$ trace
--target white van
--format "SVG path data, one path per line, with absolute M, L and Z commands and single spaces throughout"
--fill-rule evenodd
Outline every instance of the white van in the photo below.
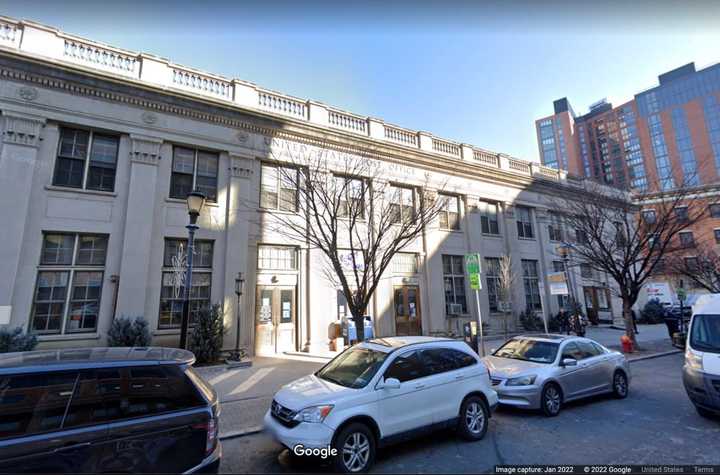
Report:
M 693 313 L 688 334 L 683 372 L 683 381 L 688 395 L 695 406 L 699 414 L 703 416 L 720 415 L 720 294 L 710 294 L 699 296 L 693 307 Z

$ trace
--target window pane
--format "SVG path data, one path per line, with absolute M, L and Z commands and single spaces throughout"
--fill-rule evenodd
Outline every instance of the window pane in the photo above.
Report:
M 449 349 L 441 348 L 434 348 L 432 349 L 426 349 L 421 351 L 422 358 L 428 375 L 438 374 L 450 371 L 459 368 L 459 363 Z
M 60 137 L 59 156 L 68 158 L 85 159 L 87 155 L 87 150 L 89 139 L 89 132 L 82 130 L 63 128 L 61 128 Z
M 96 265 L 101 266 L 105 264 L 107 248 L 107 242 L 108 238 L 105 236 L 98 236 L 80 235 L 79 240 L 78 251 L 76 261 L 76 265 Z
M 192 175 L 194 171 L 194 150 L 178 147 L 174 147 L 173 154 L 173 164 L 172 171 L 175 172 Z
M 58 157 L 56 164 L 55 175 L 53 180 L 53 184 L 59 186 L 63 186 L 81 188 L 83 178 L 85 161 L 76 159 Z
M 217 201 L 217 184 L 218 162 L 218 158 L 217 154 L 198 151 L 198 160 L 196 184 L 196 189 L 204 194 L 209 201 Z
M 187 175 L 173 172 L 171 178 L 170 198 L 186 199 L 189 194 L 193 191 L 193 180 L 192 175 Z
M 43 374 L 30 374 L 0 377 L 0 402 L 2 409 L 2 417 L 0 417 L 0 439 L 16 436 L 32 435 L 59 429 L 77 377 L 77 372 L 51 372 Z
M 32 319 L 32 330 L 38 332 L 59 332 L 64 311 L 69 272 L 65 271 L 61 272 L 48 272 L 44 271 L 38 273 L 33 314 Z
M 90 156 L 90 168 L 88 174 L 87 188 L 103 191 L 114 191 L 115 174 L 118 146 L 118 139 L 115 137 L 111 137 L 95 134 L 93 140 Z
M 102 288 L 103 276 L 103 272 L 75 272 L 73 280 L 73 284 L 70 303 L 70 309 L 67 326 L 67 331 L 93 331 L 96 327 Z
M 66 234 L 44 234 L 43 239 L 43 247 L 41 253 L 41 265 L 72 265 L 72 259 L 75 235 Z

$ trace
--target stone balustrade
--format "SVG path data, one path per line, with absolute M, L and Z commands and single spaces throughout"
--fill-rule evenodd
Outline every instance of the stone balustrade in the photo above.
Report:
M 232 100 L 233 95 L 231 81 L 221 78 L 197 72 L 184 68 L 174 66 L 171 67 L 172 73 L 172 86 L 206 95 L 219 97 L 228 100 Z
M 331 127 L 349 130 L 364 135 L 368 135 L 368 123 L 367 118 L 331 109 L 328 109 L 328 122 Z
M 578 179 L 569 177 L 566 172 L 482 149 L 432 136 L 426 132 L 419 132 L 388 124 L 380 120 L 349 113 L 315 102 L 293 97 L 261 88 L 251 83 L 236 79 L 231 80 L 215 75 L 190 69 L 152 55 L 129 52 L 88 40 L 68 35 L 56 29 L 32 22 L 0 17 L 0 48 L 13 48 L 27 54 L 73 63 L 168 88 L 221 100 L 243 108 L 259 110 L 344 131 L 450 158 L 524 175 L 563 182 L 577 186 Z

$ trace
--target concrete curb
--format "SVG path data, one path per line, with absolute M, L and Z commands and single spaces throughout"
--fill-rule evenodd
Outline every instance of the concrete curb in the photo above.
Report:
M 683 353 L 683 350 L 677 349 L 676 350 L 672 350 L 664 352 L 652 354 L 635 358 L 628 358 L 628 362 L 632 363 L 633 362 L 640 361 L 657 358 L 671 355 L 681 353 Z
M 264 430 L 263 426 L 253 426 L 246 429 L 232 431 L 220 436 L 219 439 L 220 441 L 242 437 L 256 434 L 261 432 Z

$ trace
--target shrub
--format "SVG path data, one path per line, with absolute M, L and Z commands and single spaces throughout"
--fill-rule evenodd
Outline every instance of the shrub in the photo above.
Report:
M 521 324 L 524 330 L 531 331 L 544 330 L 544 326 L 543 321 L 533 310 L 529 309 L 525 311 L 520 313 L 519 318 Z
M 202 309 L 198 314 L 193 328 L 189 336 L 188 348 L 195 354 L 198 363 L 212 363 L 218 361 L 220 357 L 222 349 L 223 337 L 225 331 L 223 319 L 224 315 L 220 305 L 216 304 L 211 307 Z
M 148 323 L 143 317 L 130 318 L 122 316 L 114 319 L 108 332 L 108 346 L 113 347 L 142 347 L 149 346 L 151 342 L 151 338 Z
M 560 313 L 557 314 L 553 316 L 551 316 L 548 322 L 548 328 L 549 332 L 553 333 L 557 333 L 560 332 L 561 328 L 561 320 Z M 568 314 L 566 312 L 566 319 Z
M 642 310 L 640 314 L 640 321 L 644 323 L 660 323 L 664 322 L 665 310 L 663 306 L 658 299 L 650 299 L 645 305 Z
M 18 327 L 14 329 L 4 328 L 0 329 L 0 353 L 27 351 L 31 351 L 37 346 L 37 337 L 32 334 L 23 332 L 22 328 Z

